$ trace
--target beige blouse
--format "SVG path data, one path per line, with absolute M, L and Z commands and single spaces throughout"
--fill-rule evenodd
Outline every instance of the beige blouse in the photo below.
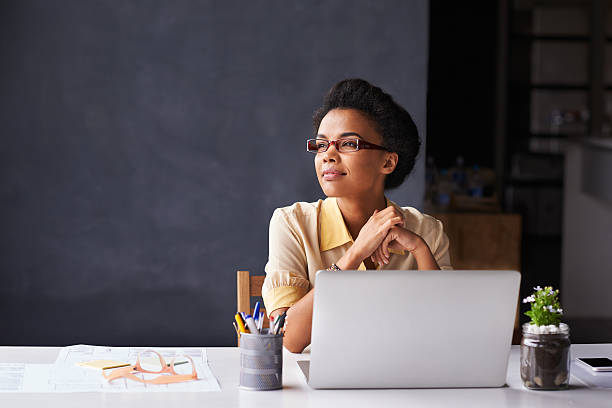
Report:
M 269 259 L 265 267 L 266 275 L 262 289 L 262 295 L 268 315 L 276 309 L 291 306 L 304 296 L 314 285 L 316 272 L 327 268 L 341 258 L 354 242 L 347 228 L 335 198 L 329 198 L 312 203 L 298 202 L 290 206 L 276 209 L 271 218 L 269 232 Z M 441 269 L 452 269 L 449 251 L 449 242 L 440 221 L 411 207 L 400 207 L 387 199 L 387 204 L 394 206 L 403 213 L 405 219 L 404 227 L 419 235 L 424 239 Z M 403 270 L 417 269 L 416 260 L 412 254 L 406 251 L 392 251 L 389 263 L 376 269 Z M 358 269 L 366 270 L 363 261 Z

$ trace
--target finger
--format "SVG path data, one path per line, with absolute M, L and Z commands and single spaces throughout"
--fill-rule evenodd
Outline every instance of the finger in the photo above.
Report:
M 383 221 L 385 221 L 391 219 L 399 219 L 403 220 L 403 218 L 401 214 L 390 212 L 383 215 L 382 212 L 378 214 L 380 214 Z
M 388 214 L 394 215 L 393 214 L 397 213 L 397 211 L 393 206 L 389 206 L 387 207 L 381 211 L 381 213 Z
M 385 259 L 387 260 L 387 264 L 390 258 L 389 245 L 389 243 L 387 243 L 383 248 Z
M 382 261 L 378 253 L 378 249 L 373 255 L 374 260 L 373 261 L 378 265 L 382 265 Z
M 379 265 L 383 265 L 385 262 L 385 260 L 382 254 L 382 250 L 380 244 L 375 251 L 376 256 L 378 260 Z M 381 244 L 382 246 L 382 241 Z
M 384 263 L 384 264 L 388 264 L 389 263 L 389 259 L 387 255 L 386 257 L 384 253 L 385 251 L 385 246 L 381 246 L 379 250 L 380 250 L 380 257 Z
M 388 247 L 389 247 L 390 242 L 394 241 L 393 240 L 392 236 L 389 234 L 383 241 L 381 248 L 383 252 L 384 257 L 388 260 L 390 256 L 389 253 Z
M 376 247 L 376 256 L 378 259 L 378 263 L 379 265 L 383 265 L 387 262 L 385 262 L 385 258 L 382 251 L 382 247 L 379 245 L 377 249 Z
M 378 265 L 383 265 L 384 261 L 381 256 L 380 249 L 380 247 L 378 247 L 375 252 L 375 256 L 377 260 L 378 261 L 376 261 Z
M 394 213 L 396 217 L 397 217 L 401 218 L 401 222 L 397 224 L 399 224 L 403 226 L 405 222 L 405 217 L 404 213 L 396 210 Z
M 371 258 L 372 262 L 376 263 L 377 262 L 376 251 L 376 250 L 370 255 L 370 260 Z
M 386 232 L 393 227 L 399 224 L 403 224 L 402 223 L 401 217 L 398 217 L 387 220 L 383 225 L 383 228 L 385 232 Z
M 380 212 L 386 212 L 384 213 L 392 214 L 396 216 L 402 216 L 403 214 L 403 213 L 393 206 L 389 206 Z
M 393 240 L 395 241 L 390 242 L 388 246 L 389 249 L 392 250 L 402 251 L 406 249 L 401 244 L 396 241 L 398 240 Z
M 386 222 L 391 219 L 400 218 L 403 220 L 402 215 L 398 213 L 397 212 L 394 208 L 395 207 L 387 207 L 387 208 L 381 211 L 376 212 L 375 215 L 376 215 L 375 219 L 381 223 L 382 225 Z M 374 218 L 374 215 L 373 216 L 370 218 Z
M 380 226 L 377 233 L 378 239 L 380 239 L 380 243 L 378 244 L 379 248 L 381 246 L 383 241 L 387 236 L 390 232 L 394 226 L 394 224 L 393 220 L 389 220 Z
M 372 215 L 371 214 L 370 220 L 374 219 L 377 214 L 379 214 L 379 212 L 376 208 L 376 211 L 375 209 Z
M 378 216 L 378 217 L 385 218 L 392 216 L 393 212 L 391 211 L 393 210 L 392 207 L 388 207 L 382 210 L 375 210 L 375 214 L 379 215 Z

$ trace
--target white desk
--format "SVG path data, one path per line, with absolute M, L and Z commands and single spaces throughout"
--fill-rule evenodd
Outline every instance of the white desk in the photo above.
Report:
M 239 371 L 239 350 L 235 348 L 208 348 L 209 365 L 221 384 L 222 392 L 200 393 L 164 393 L 160 394 L 122 393 L 28 394 L 0 394 L 0 407 L 93 407 L 97 406 L 163 408 L 173 407 L 179 404 L 181 408 L 196 407 L 256 407 L 260 408 L 277 407 L 332 407 L 336 408 L 345 407 L 471 407 L 578 407 L 583 408 L 612 407 L 612 389 L 588 389 L 572 377 L 569 391 L 531 391 L 523 388 L 519 373 L 519 347 L 513 345 L 508 368 L 507 387 L 487 389 L 403 389 L 381 390 L 313 390 L 308 387 L 296 361 L 309 359 L 310 354 L 292 354 L 284 351 L 284 390 L 260 392 L 248 391 L 238 389 Z M 0 347 L 0 362 L 53 363 L 60 348 L 34 347 Z M 572 356 L 612 356 L 612 344 L 572 345 Z

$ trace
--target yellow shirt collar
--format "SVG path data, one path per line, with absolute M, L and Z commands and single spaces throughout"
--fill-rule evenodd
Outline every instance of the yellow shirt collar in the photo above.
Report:
M 335 197 L 329 197 L 322 202 L 320 213 L 320 221 L 319 225 L 320 237 L 320 251 L 326 251 L 332 249 L 350 242 L 355 242 L 347 228 Z M 385 197 L 387 206 L 392 205 L 397 207 L 397 205 Z M 404 255 L 405 251 L 400 251 L 390 250 L 392 253 Z
M 320 213 L 320 222 L 319 226 L 320 230 L 320 251 L 326 251 L 353 241 L 353 239 L 346 226 L 335 197 L 329 197 L 322 202 Z

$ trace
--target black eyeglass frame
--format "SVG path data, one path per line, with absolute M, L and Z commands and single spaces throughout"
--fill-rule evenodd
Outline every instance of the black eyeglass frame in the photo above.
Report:
M 327 151 L 331 145 L 335 145 L 337 151 L 340 152 L 338 142 L 349 140 L 358 142 L 356 149 L 348 152 L 341 152 L 343 153 L 349 153 L 358 151 L 362 149 L 382 150 L 389 151 L 386 148 L 375 144 L 364 141 L 358 138 L 349 138 L 351 139 L 344 138 L 330 141 L 326 139 L 318 139 L 307 139 L 307 151 L 314 154 L 323 153 Z M 318 148 L 314 151 L 309 149 L 310 143 L 315 143 L 316 147 L 317 142 L 322 142 L 328 144 L 324 151 L 319 151 Z

